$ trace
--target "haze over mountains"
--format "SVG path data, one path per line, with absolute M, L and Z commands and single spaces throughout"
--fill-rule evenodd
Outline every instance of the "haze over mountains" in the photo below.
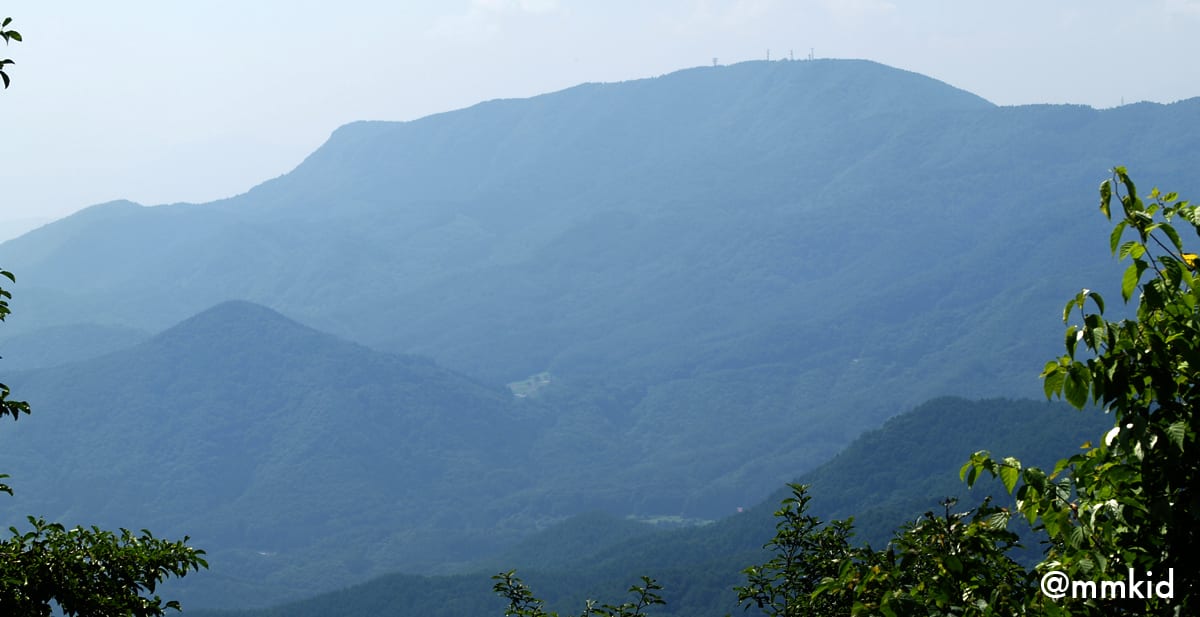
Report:
M 1142 184 L 1199 196 L 1200 99 L 1102 110 L 1073 106 L 1000 107 L 935 80 L 869 62 L 824 60 L 695 68 L 648 80 L 578 87 L 525 100 L 501 100 L 404 123 L 362 122 L 344 126 L 291 173 L 220 202 L 144 207 L 124 201 L 99 205 L 0 245 L 0 264 L 17 274 L 13 316 L 0 336 L 7 365 L 27 368 L 5 381 L 34 405 L 35 415 L 0 433 L 18 493 L 10 510 L 208 538 L 219 583 L 195 592 L 209 605 L 263 603 L 340 586 L 394 569 L 419 570 L 475 557 L 562 517 L 595 509 L 621 514 L 715 519 L 752 504 L 889 417 L 936 396 L 1040 396 L 1037 371 L 1061 346 L 1061 304 L 1082 285 L 1107 291 L 1117 279 L 1094 189 L 1112 165 L 1125 164 Z M 550 381 L 533 396 L 517 399 L 503 386 L 545 372 Z
M 500 547 L 534 525 L 513 523 L 538 502 L 514 503 L 532 484 L 525 458 L 534 441 L 535 415 L 507 393 L 441 369 L 424 359 L 379 353 L 305 328 L 264 307 L 227 301 L 135 347 L 100 358 L 32 372 L 16 372 L 8 381 L 38 410 L 35 417 L 7 428 L 0 437 L 21 496 L 5 510 L 19 519 L 21 512 L 47 513 L 74 524 L 143 525 L 160 534 L 190 535 L 204 542 L 216 564 L 212 577 L 195 577 L 210 596 L 245 602 L 305 592 L 315 579 L 345 585 L 364 575 L 406 567 L 431 567 Z M 466 514 L 454 514 L 465 501 L 477 502 Z
M 588 598 L 614 599 L 643 573 L 662 582 L 667 605 L 656 608 L 655 614 L 697 617 L 718 617 L 739 612 L 732 586 L 746 583 L 741 569 L 768 559 L 762 545 L 774 533 L 777 520 L 771 515 L 790 491 L 781 488 L 753 507 L 708 525 L 678 529 L 662 529 L 603 513 L 586 513 L 549 527 L 496 556 L 475 563 L 463 573 L 449 576 L 387 575 L 357 586 L 266 609 L 231 612 L 194 611 L 196 617 L 319 617 L 373 614 L 418 615 L 429 617 L 500 614 L 505 603 L 490 592 L 492 573 L 514 569 L 547 603 L 547 609 L 573 615 Z M 1062 403 L 999 400 L 971 401 L 949 397 L 933 400 L 888 421 L 882 428 L 863 434 L 829 462 L 795 479 L 810 486 L 810 512 L 825 521 L 854 516 L 857 540 L 881 548 L 897 526 L 939 506 L 945 496 L 961 496 L 963 510 L 988 495 L 1003 495 L 999 482 L 985 481 L 968 492 L 956 475 L 965 451 L 988 447 L 997 452 L 1020 453 L 1025 462 L 1046 465 L 1111 426 L 1111 419 L 1094 411 L 1079 413 Z M 1026 543 L 1037 552 L 1035 538 Z

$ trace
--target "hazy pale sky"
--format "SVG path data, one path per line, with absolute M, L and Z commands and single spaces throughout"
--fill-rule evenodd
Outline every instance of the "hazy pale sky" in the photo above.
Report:
M 11 88 L 0 93 L 0 240 L 36 220 L 58 218 L 83 207 L 119 198 L 150 205 L 182 201 L 203 202 L 234 195 L 292 169 L 342 124 L 360 119 L 407 120 L 496 98 L 526 97 L 586 82 L 632 80 L 719 61 L 724 64 L 786 55 L 868 59 L 928 75 L 1001 104 L 1078 103 L 1104 108 L 1144 100 L 1167 102 L 1200 96 L 1200 0 L 1011 0 L 1001 3 L 978 0 L 356 0 L 206 0 L 202 2 L 161 0 L 15 0 L 0 3 L 0 17 L 9 16 L 26 41 L 0 48 L 0 58 L 13 58 Z

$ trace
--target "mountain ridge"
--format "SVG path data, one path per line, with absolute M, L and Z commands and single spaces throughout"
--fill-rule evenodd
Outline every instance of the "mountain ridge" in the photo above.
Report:
M 865 61 L 743 63 L 621 84 L 589 85 L 541 97 L 494 102 L 405 123 L 350 125 L 292 173 L 240 196 L 200 206 L 116 207 L 136 214 L 70 234 L 53 225 L 40 231 L 41 252 L 15 241 L 0 245 L 0 261 L 19 275 L 13 329 L 85 321 L 161 330 L 227 298 L 277 307 L 311 327 L 377 349 L 432 358 L 440 365 L 494 387 L 544 373 L 554 376 L 543 397 L 557 407 L 585 410 L 558 427 L 564 440 L 586 438 L 588 427 L 606 431 L 661 489 L 637 507 L 702 517 L 726 510 L 827 457 L 856 434 L 903 409 L 946 393 L 974 397 L 1036 395 L 1038 369 L 1059 350 L 1061 299 L 1081 284 L 1107 293 L 1107 230 L 1101 216 L 1089 217 L 1097 179 L 1118 159 L 1186 196 L 1200 158 L 1193 148 L 1200 102 L 1111 110 L 1000 107 L 930 79 Z M 653 447 L 666 436 L 707 453 L 704 477 L 674 478 L 675 456 Z M 943 103 L 892 106 L 933 97 Z M 550 439 L 547 450 L 570 455 Z M 744 443 L 765 444 L 747 454 Z
M 521 508 L 484 503 L 463 518 L 474 529 L 448 534 L 448 509 L 470 491 L 498 502 L 511 490 L 524 491 L 530 482 L 512 467 L 529 446 L 535 409 L 517 404 L 510 394 L 438 367 L 431 360 L 380 352 L 310 329 L 266 307 L 235 300 L 219 304 L 135 346 L 90 360 L 9 374 L 4 380 L 33 405 L 33 414 L 0 433 L 17 497 L 1 509 L 11 521 L 30 511 L 70 524 L 153 529 L 161 535 L 190 535 L 196 545 L 208 550 L 214 574 L 198 573 L 181 584 L 181 596 L 251 604 L 294 594 L 317 583 L 303 564 L 313 563 L 325 581 L 352 582 L 362 574 L 428 565 L 501 544 L 520 530 Z M 380 530 L 371 544 L 362 540 L 367 528 Z
M 1095 212 L 1095 186 L 1113 164 L 1125 163 L 1143 185 L 1200 195 L 1200 101 L 1102 111 L 1067 107 L 999 107 L 929 79 L 865 62 L 791 62 L 720 67 L 626 84 L 594 85 L 534 99 L 500 101 L 397 125 L 352 125 L 292 173 L 238 196 L 211 204 L 101 208 L 87 225 L 52 225 L 0 246 L 0 263 L 16 273 L 13 329 L 89 322 L 162 331 L 225 300 L 240 299 L 278 309 L 341 342 L 297 335 L 267 350 L 251 325 L 184 329 L 125 355 L 20 376 L 5 382 L 46 401 L 46 412 L 101 405 L 89 451 L 163 419 L 189 423 L 193 442 L 156 442 L 142 467 L 184 474 L 188 457 L 210 467 L 231 512 L 287 503 L 296 518 L 306 511 L 295 495 L 310 489 L 286 471 L 299 465 L 330 493 L 305 523 L 329 537 L 311 551 L 347 557 L 329 571 L 341 582 L 405 556 L 407 567 L 437 567 L 432 554 L 457 562 L 528 529 L 583 510 L 604 509 L 650 517 L 713 518 L 735 510 L 826 460 L 862 431 L 922 402 L 948 394 L 977 398 L 1041 396 L 1037 375 L 1047 359 L 1061 354 L 1063 300 L 1082 285 L 1116 298 L 1107 222 Z M 351 496 L 396 507 L 411 524 L 360 556 L 343 555 L 331 505 Z M 116 459 L 154 509 L 188 497 Z M 216 531 L 195 520 L 196 533 L 256 534 L 285 547 L 304 544 L 298 534 L 246 524 Z M 394 479 L 382 486 L 316 463 L 372 454 L 352 463 Z M 545 374 L 538 397 L 517 402 L 501 386 Z M 213 452 L 241 451 L 263 475 L 242 477 Z M 249 568 L 272 547 L 240 545 L 240 565 Z M 351 517 L 359 534 L 398 525 Z M 481 454 L 494 440 L 510 450 L 497 463 Z M 536 473 L 503 465 L 526 455 L 534 460 Z M 796 80 L 815 71 L 829 73 L 820 88 Z M 448 547 L 445 529 L 465 529 L 462 542 Z M 277 459 L 253 448 L 283 440 Z M 381 434 L 392 440 L 389 448 L 365 446 Z M 263 490 L 239 503 L 247 485 Z

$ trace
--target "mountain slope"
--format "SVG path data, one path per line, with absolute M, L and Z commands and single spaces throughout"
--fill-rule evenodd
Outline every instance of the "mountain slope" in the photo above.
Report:
M 0 432 L 0 443 L 18 496 L 4 507 L 7 520 L 19 520 L 23 513 L 41 514 L 68 523 L 151 529 L 162 535 L 191 535 L 198 546 L 209 549 L 212 572 L 188 577 L 186 597 L 205 597 L 210 602 L 257 603 L 344 584 L 388 570 L 466 558 L 502 544 L 529 526 L 518 521 L 529 514 L 505 499 L 531 484 L 528 467 L 520 464 L 531 441 L 534 412 L 501 392 L 440 368 L 425 359 L 378 353 L 308 329 L 266 308 L 243 302 L 222 303 L 132 348 L 89 361 L 15 374 L 5 381 L 33 405 L 34 415 Z
M 783 488 L 747 511 L 698 528 L 655 532 L 634 523 L 591 513 L 552 527 L 486 563 L 478 573 L 443 577 L 391 575 L 333 593 L 266 610 L 223 613 L 227 617 L 336 617 L 367 614 L 412 615 L 500 615 L 505 603 L 488 595 L 490 574 L 515 568 L 552 610 L 578 611 L 587 597 L 616 602 L 640 574 L 655 576 L 665 587 L 666 606 L 658 612 L 669 615 L 717 616 L 737 613 L 732 585 L 746 582 L 740 569 L 766 560 L 761 546 L 775 534 L 772 513 L 789 491 Z M 973 401 L 945 398 L 928 402 L 861 436 L 834 458 L 796 481 L 811 485 L 810 512 L 825 520 L 855 516 L 858 541 L 882 547 L 896 527 L 928 510 L 936 510 L 944 496 L 962 496 L 962 508 L 990 493 L 1003 501 L 1003 486 L 985 482 L 969 493 L 958 479 L 957 470 L 974 449 L 990 448 L 996 454 L 1017 455 L 1027 463 L 1050 465 L 1075 450 L 1082 441 L 1096 439 L 1111 423 L 1111 418 L 1095 411 L 1077 412 L 1063 404 L 1001 400 Z M 188 610 L 200 617 L 211 613 Z
M 1115 281 L 1104 222 L 1095 212 L 1095 186 L 1112 164 L 1127 164 L 1141 183 L 1200 195 L 1193 170 L 1200 166 L 1200 100 L 1103 110 L 1064 106 L 1000 107 L 928 78 L 866 62 L 830 60 L 707 67 L 621 84 L 592 84 L 525 100 L 497 101 L 405 123 L 357 123 L 344 127 L 293 172 L 220 203 L 143 208 L 123 201 L 99 206 L 0 245 L 0 263 L 17 273 L 14 330 L 84 322 L 155 330 L 220 301 L 241 298 L 273 307 L 318 328 L 380 349 L 422 355 L 494 387 L 544 372 L 551 375 L 536 404 L 556 414 L 529 449 L 540 468 L 570 468 L 583 474 L 557 487 L 562 500 L 534 505 L 548 521 L 589 508 L 636 514 L 715 518 L 746 504 L 833 455 L 856 435 L 904 409 L 936 396 L 1037 396 L 1039 367 L 1060 350 L 1062 300 L 1082 286 L 1107 292 Z M 278 400 L 328 409 L 334 404 L 300 379 Z M 342 394 L 347 415 L 370 407 Z

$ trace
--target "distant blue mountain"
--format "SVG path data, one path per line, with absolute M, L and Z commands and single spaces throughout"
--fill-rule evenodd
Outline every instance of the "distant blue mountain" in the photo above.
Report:
M 188 535 L 209 552 L 212 570 L 187 577 L 181 596 L 235 605 L 255 604 L 354 581 L 394 569 L 433 566 L 505 546 L 533 527 L 531 510 L 509 500 L 534 486 L 527 461 L 538 412 L 500 389 L 486 387 L 424 359 L 376 352 L 304 327 L 263 306 L 238 301 L 222 303 L 127 350 L 71 364 L 11 374 L 5 381 L 33 405 L 34 414 L 0 430 L 0 446 L 17 495 L 3 504 L 4 519 L 17 522 L 30 512 L 71 524 L 150 529 L 173 538 Z
M 1096 212 L 1096 186 L 1112 165 L 1125 164 L 1142 184 L 1200 196 L 1200 99 L 1099 110 L 1077 106 L 1002 107 L 927 77 L 868 62 L 824 60 L 695 68 L 647 80 L 581 86 L 529 99 L 493 101 L 408 122 L 360 122 L 342 127 L 294 171 L 218 203 L 144 207 L 124 201 L 99 205 L 0 245 L 0 263 L 19 277 L 5 338 L 85 324 L 157 332 L 229 299 L 254 302 L 345 340 L 311 337 L 294 352 L 274 353 L 249 310 L 232 325 L 176 331 L 110 357 L 23 375 L 46 408 L 75 409 L 110 399 L 114 419 L 135 410 L 258 440 L 230 442 L 244 449 L 274 440 L 258 418 L 282 419 L 271 409 L 301 407 L 312 413 L 294 425 L 331 431 L 346 422 L 360 432 L 306 459 L 307 446 L 293 445 L 286 465 L 341 456 L 383 457 L 360 440 L 385 436 L 424 456 L 445 450 L 425 444 L 426 429 L 475 471 L 438 482 L 424 466 L 402 483 L 438 494 L 436 522 L 405 541 L 454 527 L 469 539 L 456 548 L 436 543 L 399 556 L 393 545 L 339 573 L 370 572 L 394 557 L 416 565 L 440 550 L 447 560 L 468 559 L 486 537 L 497 544 L 578 511 L 717 519 L 828 459 L 863 431 L 934 396 L 1040 396 L 1039 369 L 1061 350 L 1061 306 L 1081 286 L 1104 291 L 1119 314 L 1106 222 Z M 455 399 L 484 413 L 470 439 L 497 438 L 493 418 L 526 418 L 529 441 L 507 443 L 553 474 L 526 476 L 473 459 L 441 402 Z M 135 483 L 142 491 L 197 465 L 224 470 L 214 453 L 233 446 L 202 432 L 182 444 L 165 432 L 148 437 L 169 471 Z M 486 504 L 513 532 L 493 533 L 443 491 L 477 482 L 492 488 Z M 413 395 L 429 396 L 416 420 L 370 416 L 380 403 Z M 121 428 L 150 420 L 129 418 L 114 424 L 95 418 L 97 444 L 121 443 Z M 535 397 L 514 402 L 502 386 L 538 375 L 545 381 Z M 337 475 L 347 499 L 380 494 L 368 481 Z M 215 482 L 194 487 L 236 497 L 242 485 Z M 203 522 L 180 517 L 180 528 L 201 537 Z M 322 518 L 311 528 L 332 533 L 335 526 Z M 378 529 L 377 519 L 346 529 Z

